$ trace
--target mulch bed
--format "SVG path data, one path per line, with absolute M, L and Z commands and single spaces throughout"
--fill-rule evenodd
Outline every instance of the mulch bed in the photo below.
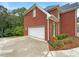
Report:
M 51 51 L 64 50 L 70 49 L 74 48 L 79 47 L 79 37 L 74 37 L 74 39 L 72 43 L 64 44 L 64 47 L 59 47 L 53 48 L 50 44 L 49 47 L 50 52 Z

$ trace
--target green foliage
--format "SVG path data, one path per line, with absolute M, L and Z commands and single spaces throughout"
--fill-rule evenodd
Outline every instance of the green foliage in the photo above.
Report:
M 56 46 L 61 46 L 61 41 L 58 40 L 56 43 Z
M 11 30 L 10 29 L 6 29 L 3 34 L 5 34 L 2 36 L 6 37 L 11 36 Z
M 58 35 L 56 36 L 58 40 L 62 40 L 62 39 L 61 35 Z
M 64 44 L 72 43 L 74 39 L 72 37 L 68 37 L 68 38 L 63 39 Z
M 23 22 L 24 24 L 23 20 L 24 20 L 23 14 L 26 9 L 27 8 L 22 7 L 22 8 L 15 9 L 11 11 L 10 11 L 6 8 L 5 7 L 0 5 L 0 37 L 5 37 L 14 36 L 18 36 L 23 35 L 23 25 L 24 27 Z
M 56 47 L 56 43 L 54 42 L 52 42 L 52 47 L 55 48 Z
M 59 40 L 56 42 L 52 42 L 52 46 L 53 48 L 60 47 L 62 47 L 60 46 L 64 47 L 64 43 Z
M 20 36 L 23 35 L 23 26 L 16 26 L 14 30 L 14 32 L 16 36 Z
M 59 47 L 61 46 L 64 47 L 64 43 L 62 41 L 58 40 L 56 43 L 56 46 Z
M 66 34 L 60 34 L 62 35 L 58 35 L 56 36 L 58 40 L 61 40 L 68 37 L 68 35 Z

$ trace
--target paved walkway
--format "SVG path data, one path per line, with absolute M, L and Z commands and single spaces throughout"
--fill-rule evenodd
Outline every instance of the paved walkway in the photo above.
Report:
M 75 48 L 67 50 L 54 51 L 50 51 L 47 56 L 50 57 L 79 57 L 79 47 Z
M 0 38 L 0 56 L 3 57 L 3 56 L 8 57 L 79 57 L 79 47 L 73 49 L 65 50 L 55 51 L 51 51 L 49 52 L 48 48 L 48 44 L 45 42 L 36 40 L 32 38 L 26 37 L 16 37 L 14 38 Z

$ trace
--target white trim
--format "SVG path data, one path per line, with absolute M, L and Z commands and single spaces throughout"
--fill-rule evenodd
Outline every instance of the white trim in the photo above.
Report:
M 59 22 L 59 19 L 57 18 L 52 14 L 51 16 L 54 18 L 49 18 L 52 20 L 56 22 Z
M 36 5 L 41 11 L 47 15 L 47 20 L 50 16 L 51 18 L 51 15 L 43 9 L 43 8 L 36 4 Z
M 33 6 L 26 11 L 24 12 L 24 16 L 25 15 L 29 12 L 34 8 L 36 7 L 40 9 L 41 11 L 47 15 L 47 19 L 52 16 L 42 8 L 36 4 L 33 5 Z
M 50 23 L 48 22 L 51 20 L 47 20 L 47 24 L 48 36 L 48 42 L 49 40 L 49 27 Z
M 72 8 L 59 12 L 61 13 L 65 13 L 70 11 L 78 9 L 75 7 L 73 8 Z
M 77 36 L 77 10 L 75 10 L 75 36 Z
M 54 21 L 57 20 L 55 21 L 59 20 L 53 15 L 52 15 L 43 9 L 43 8 L 36 4 L 33 5 L 33 6 L 26 11 L 24 12 L 24 16 L 25 15 L 29 12 L 34 8 L 36 7 L 42 11 L 42 12 L 46 14 L 47 18 L 47 21 L 51 16 L 53 21 Z M 55 19 L 56 20 L 54 20 L 54 19 Z
M 79 7 L 77 10 L 77 19 L 79 16 Z
M 32 16 L 35 17 L 36 17 L 36 9 L 34 9 L 33 12 Z

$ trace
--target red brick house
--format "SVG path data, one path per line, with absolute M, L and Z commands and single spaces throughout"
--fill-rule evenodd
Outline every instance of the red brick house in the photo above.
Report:
M 25 35 L 38 38 L 41 38 L 41 40 L 49 40 L 50 38 L 50 37 L 58 35 L 64 33 L 66 33 L 71 36 L 77 36 L 77 10 L 79 6 L 78 3 L 75 3 L 71 5 L 68 5 L 69 8 L 68 9 L 66 4 L 66 9 L 65 7 L 64 9 L 65 5 L 63 7 L 57 6 L 59 5 L 53 6 L 48 6 L 48 7 L 44 9 L 36 4 L 35 4 L 30 8 L 26 11 L 25 10 L 24 17 L 24 35 L 27 36 Z

